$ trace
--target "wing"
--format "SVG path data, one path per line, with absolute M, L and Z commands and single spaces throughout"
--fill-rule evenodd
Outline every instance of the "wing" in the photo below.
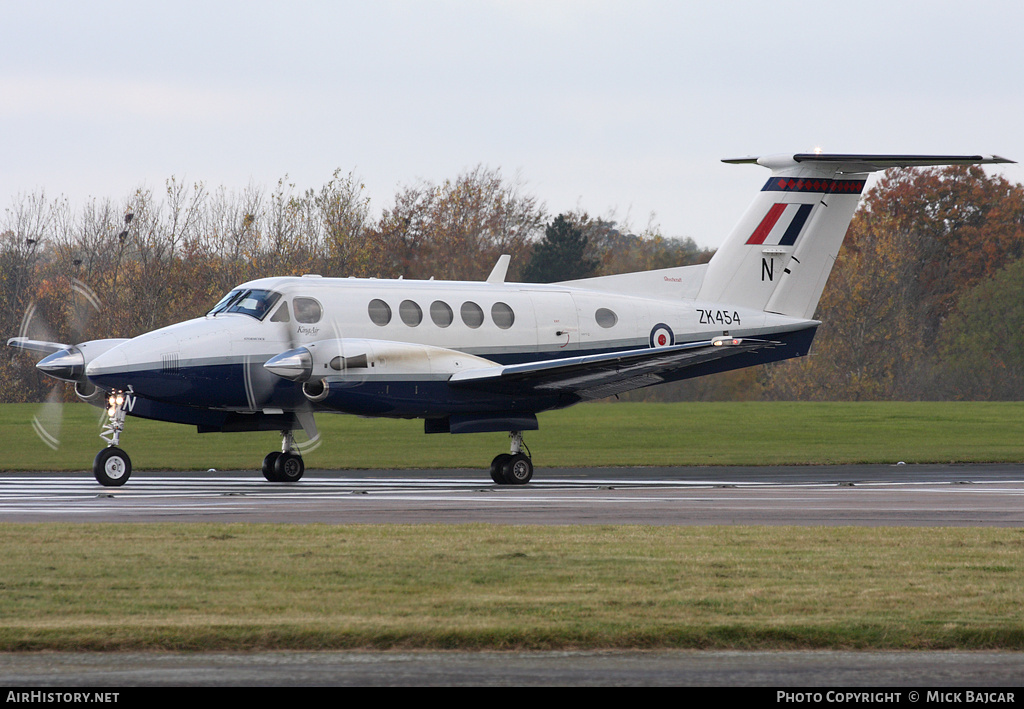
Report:
M 23 337 L 10 338 L 7 343 L 8 346 L 24 350 L 37 352 L 45 354 L 51 354 L 71 347 L 71 345 L 45 341 L 33 340 Z
M 597 399 L 662 382 L 670 375 L 699 364 L 755 350 L 773 347 L 781 343 L 765 340 L 730 338 L 717 338 L 710 340 L 660 348 L 622 351 L 603 354 L 534 362 L 524 364 L 481 368 L 456 373 L 449 380 L 449 385 L 504 393 L 572 393 L 584 400 Z

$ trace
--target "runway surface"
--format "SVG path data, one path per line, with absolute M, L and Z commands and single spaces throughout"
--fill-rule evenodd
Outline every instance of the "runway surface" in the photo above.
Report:
M 875 465 L 859 466 L 539 469 L 527 486 L 496 485 L 480 470 L 338 471 L 312 470 L 299 483 L 268 483 L 257 471 L 221 472 L 136 472 L 123 488 L 102 488 L 89 473 L 0 473 L 0 522 L 131 522 L 440 523 L 714 525 L 1024 526 L 1024 465 Z
M 186 687 L 415 686 L 680 686 L 735 688 L 791 687 L 843 691 L 848 687 L 925 688 L 1002 688 L 1020 697 L 1022 654 L 1001 652 L 860 652 L 800 651 L 771 653 L 731 651 L 624 651 L 616 652 L 398 652 L 164 653 L 95 653 L 0 654 L 0 686 L 32 688 L 47 687 Z M 740 694 L 743 699 L 777 704 L 773 690 Z M 909 689 L 903 689 L 902 701 L 908 702 Z M 128 691 L 124 699 L 139 698 Z
M 1009 526 L 1024 527 L 1024 465 L 874 465 L 867 466 L 539 469 L 529 486 L 495 486 L 481 470 L 339 471 L 311 470 L 299 483 L 267 483 L 258 472 L 136 472 L 124 488 L 103 488 L 87 473 L 0 473 L 0 522 L 87 522 L 471 523 L 518 524 Z M 740 652 L 560 652 L 550 653 L 86 653 L 0 654 L 0 685 L 25 687 L 286 686 L 336 685 L 365 686 L 474 685 L 800 687 L 1019 687 L 1024 681 L 1024 653 Z

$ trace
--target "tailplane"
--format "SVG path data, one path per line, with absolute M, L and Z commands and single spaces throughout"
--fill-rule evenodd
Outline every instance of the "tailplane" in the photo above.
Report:
M 724 160 L 733 164 L 757 164 L 771 169 L 772 173 L 756 199 L 710 262 L 699 291 L 698 300 L 725 303 L 806 319 L 812 317 L 870 173 L 894 167 L 1005 163 L 1014 162 L 997 156 L 860 155 L 811 153 L 803 154 Z

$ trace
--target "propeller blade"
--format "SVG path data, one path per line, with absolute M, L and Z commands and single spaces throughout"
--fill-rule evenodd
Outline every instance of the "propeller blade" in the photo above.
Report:
M 57 310 L 57 300 L 48 298 L 49 308 L 39 307 L 35 301 L 31 302 L 23 316 L 18 336 L 7 341 L 8 346 L 45 355 L 36 365 L 37 369 L 50 377 L 79 386 L 90 386 L 84 372 L 87 360 L 124 340 L 112 340 L 81 342 L 92 315 L 101 311 L 102 304 L 93 290 L 79 279 L 70 277 L 70 298 L 60 306 L 62 313 L 57 319 L 66 320 L 66 328 L 60 331 L 70 333 L 72 345 L 55 341 L 54 314 Z M 55 450 L 59 448 L 63 414 L 64 385 L 58 382 L 50 391 L 32 419 L 33 429 L 45 445 Z M 90 400 L 86 395 L 81 397 Z
M 57 450 L 60 445 L 60 436 L 62 423 L 63 407 L 62 398 L 63 386 L 58 383 L 51 391 L 47 398 L 33 418 L 32 424 L 35 432 L 42 442 L 53 450 Z

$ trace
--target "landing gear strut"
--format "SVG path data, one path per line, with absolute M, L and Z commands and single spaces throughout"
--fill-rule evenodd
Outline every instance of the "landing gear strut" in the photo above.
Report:
M 290 430 L 282 431 L 282 452 L 270 452 L 264 459 L 262 467 L 262 473 L 269 482 L 294 482 L 300 480 L 304 472 L 304 462 L 300 454 L 296 452 L 293 434 Z
M 132 473 L 132 465 L 128 455 L 118 447 L 120 434 L 124 430 L 126 410 L 131 395 L 123 392 L 112 392 L 108 397 L 107 421 L 100 435 L 107 442 L 108 447 L 100 451 L 94 460 L 93 470 L 95 479 L 103 486 L 121 486 L 126 483 Z
M 500 454 L 493 459 L 490 468 L 491 479 L 498 484 L 505 484 L 522 485 L 527 483 L 531 480 L 533 473 L 532 459 L 524 442 L 521 431 L 514 431 L 509 434 L 512 440 L 510 454 Z M 525 447 L 526 453 L 522 452 Z

